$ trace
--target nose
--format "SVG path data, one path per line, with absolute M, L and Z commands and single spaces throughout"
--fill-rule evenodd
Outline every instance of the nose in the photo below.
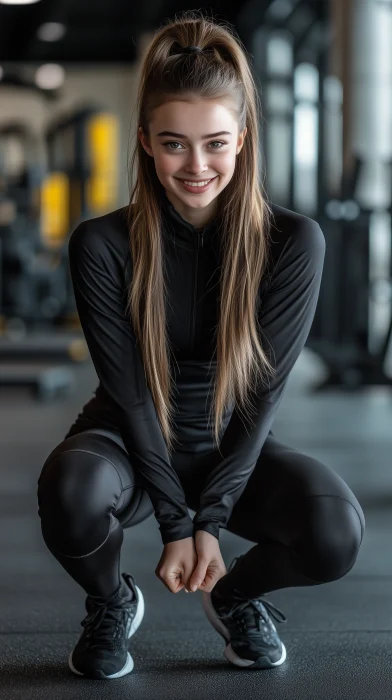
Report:
M 195 176 L 195 177 L 202 176 L 204 172 L 208 172 L 208 167 L 205 162 L 205 156 L 197 150 L 195 149 L 191 151 L 187 163 L 186 172 Z

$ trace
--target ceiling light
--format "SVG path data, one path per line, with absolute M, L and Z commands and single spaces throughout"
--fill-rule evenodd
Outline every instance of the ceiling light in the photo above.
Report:
M 66 28 L 64 24 L 56 22 L 46 22 L 39 27 L 37 31 L 37 36 L 39 40 L 50 42 L 59 40 L 64 36 L 66 32 Z
M 0 4 L 11 5 L 28 5 L 36 3 L 40 1 L 41 0 L 0 0 Z
M 65 75 L 64 69 L 61 65 L 55 64 L 42 64 L 35 73 L 35 81 L 38 86 L 43 89 L 51 90 L 59 88 L 64 83 Z

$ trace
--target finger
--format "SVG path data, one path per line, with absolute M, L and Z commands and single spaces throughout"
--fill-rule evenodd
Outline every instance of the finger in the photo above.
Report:
M 189 588 L 192 592 L 196 591 L 201 584 L 204 580 L 206 572 L 207 567 L 206 566 L 202 568 L 201 567 L 197 567 L 195 571 L 193 573 L 189 582 Z
M 164 586 L 172 593 L 177 593 L 183 586 L 181 583 L 179 588 L 176 587 L 172 580 L 166 581 L 163 577 L 159 577 Z
M 212 585 L 208 585 L 203 582 L 204 583 L 200 584 L 198 591 L 199 590 L 202 592 L 210 593 L 213 589 L 215 587 Z
M 211 572 L 208 568 L 204 578 L 199 584 L 198 589 L 207 592 L 211 592 L 218 581 L 222 576 L 220 573 L 219 575 L 215 572 Z

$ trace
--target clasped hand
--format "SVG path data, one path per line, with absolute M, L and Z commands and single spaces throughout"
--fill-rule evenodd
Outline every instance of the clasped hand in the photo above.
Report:
M 206 592 L 211 592 L 218 580 L 226 574 L 226 568 L 220 551 L 219 540 L 206 531 L 196 530 L 195 538 L 191 537 L 168 543 L 164 547 L 163 552 L 155 571 L 157 576 L 172 593 L 177 593 L 184 588 L 190 591 L 196 586 L 195 590 L 199 589 Z

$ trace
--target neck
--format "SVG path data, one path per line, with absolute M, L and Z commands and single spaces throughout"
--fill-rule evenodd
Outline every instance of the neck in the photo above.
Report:
M 176 197 L 172 193 L 165 190 L 165 195 L 168 201 L 169 201 L 180 216 L 198 231 L 200 231 L 206 226 L 214 220 L 217 214 L 217 199 L 213 200 L 208 206 L 202 209 L 195 209 L 186 206 Z

